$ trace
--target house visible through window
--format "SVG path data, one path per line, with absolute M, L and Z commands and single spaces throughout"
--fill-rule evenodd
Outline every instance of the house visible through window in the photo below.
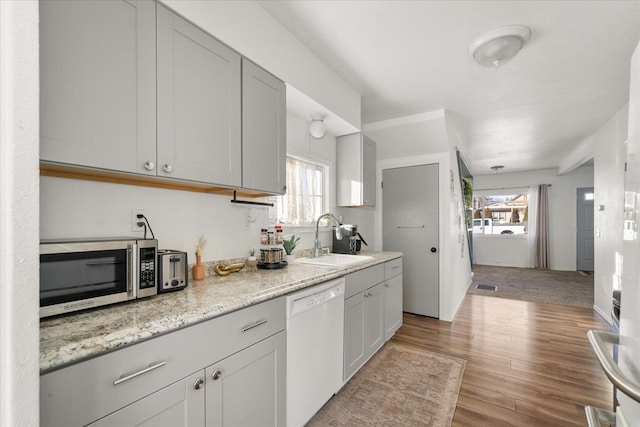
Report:
M 282 224 L 297 225 L 312 225 L 322 213 L 326 211 L 328 197 L 326 189 L 328 185 L 326 181 L 328 177 L 328 165 L 306 161 L 287 155 L 286 166 L 286 179 L 287 191 L 285 195 L 280 197 L 277 206 L 277 221 Z
M 477 196 L 473 198 L 473 234 L 500 234 L 504 235 L 523 234 L 527 234 L 528 218 L 528 194 L 517 194 L 513 195 L 501 195 Z

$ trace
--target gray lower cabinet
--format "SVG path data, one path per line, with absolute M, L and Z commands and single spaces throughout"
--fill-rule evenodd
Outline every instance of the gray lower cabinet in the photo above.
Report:
M 60 1 L 52 0 L 39 2 L 40 27 L 40 158 L 45 161 L 137 173 L 155 175 L 155 171 L 149 171 L 144 168 L 145 161 L 156 161 L 156 7 L 154 2 L 137 0 L 91 1 Z
M 381 264 L 350 274 L 346 276 L 345 299 L 344 359 L 343 378 L 346 382 L 384 343 L 384 266 Z
M 72 427 L 93 424 L 100 426 L 156 425 L 181 426 L 285 425 L 286 356 L 285 301 L 282 297 L 271 300 L 166 334 L 134 344 L 112 352 L 41 375 L 40 380 L 40 414 L 41 426 Z
M 381 348 L 385 341 L 389 339 L 402 324 L 402 258 L 393 260 L 346 275 L 345 304 L 344 355 L 343 380 L 347 381 L 374 354 Z
M 242 188 L 283 195 L 286 191 L 285 181 L 286 159 L 286 88 L 283 82 L 247 59 L 243 58 L 242 63 Z
M 124 427 L 132 426 L 149 427 L 165 426 L 170 427 L 205 427 L 205 405 L 204 372 L 200 371 L 186 378 L 168 386 L 152 394 L 89 425 L 93 427 L 109 427 L 113 426 Z
M 384 312 L 385 324 L 385 340 L 388 340 L 402 326 L 403 318 L 403 278 L 402 273 L 403 269 L 402 258 L 398 258 L 393 260 L 386 262 L 384 268 L 384 275 L 385 279 L 384 288 L 385 314 Z
M 281 332 L 160 390 L 91 424 L 92 427 L 166 426 L 171 427 L 266 426 L 285 426 L 285 384 L 283 372 L 285 372 L 286 332 Z
M 159 4 L 157 10 L 157 98 L 158 132 L 157 175 L 162 176 L 232 186 L 241 187 L 241 56 L 234 51 L 194 25 Z
M 286 418 L 285 408 L 286 400 L 285 392 L 286 352 L 286 333 L 282 332 L 206 368 L 206 427 L 231 426 L 285 426 Z
M 384 282 L 384 302 L 385 306 L 384 310 L 385 328 L 385 340 L 390 339 L 400 327 L 402 324 L 402 317 L 403 313 L 402 308 L 402 275 L 398 275 Z

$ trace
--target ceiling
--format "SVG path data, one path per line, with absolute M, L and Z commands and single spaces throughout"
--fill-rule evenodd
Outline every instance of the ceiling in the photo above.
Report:
M 362 95 L 362 118 L 365 125 L 445 109 L 458 130 L 467 150 L 467 158 L 474 174 L 490 173 L 490 165 L 502 164 L 505 172 L 555 168 L 583 139 L 592 135 L 628 102 L 629 59 L 640 36 L 640 1 L 269 1 L 259 1 L 260 5 Z M 515 58 L 495 69 L 481 67 L 468 57 L 467 48 L 474 39 L 495 28 L 516 24 L 529 26 L 532 33 L 531 40 Z

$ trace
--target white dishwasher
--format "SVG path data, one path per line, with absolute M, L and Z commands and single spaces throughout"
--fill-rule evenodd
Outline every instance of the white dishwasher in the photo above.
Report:
M 342 386 L 344 319 L 344 302 L 345 280 L 340 278 L 296 292 L 286 297 L 287 309 L 287 353 L 286 426 L 291 427 L 300 427 L 309 421 L 313 416 Z

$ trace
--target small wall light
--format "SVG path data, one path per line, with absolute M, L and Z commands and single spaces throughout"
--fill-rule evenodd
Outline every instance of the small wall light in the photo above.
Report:
M 499 65 L 515 56 L 529 40 L 531 36 L 531 32 L 528 27 L 520 25 L 513 25 L 499 28 L 489 32 L 478 38 L 468 47 L 468 54 L 481 66 L 497 68 Z
M 309 132 L 312 137 L 316 139 L 320 139 L 324 137 L 326 133 L 326 129 L 324 123 L 325 115 L 318 115 L 316 116 L 312 116 L 312 121 L 309 128 Z

